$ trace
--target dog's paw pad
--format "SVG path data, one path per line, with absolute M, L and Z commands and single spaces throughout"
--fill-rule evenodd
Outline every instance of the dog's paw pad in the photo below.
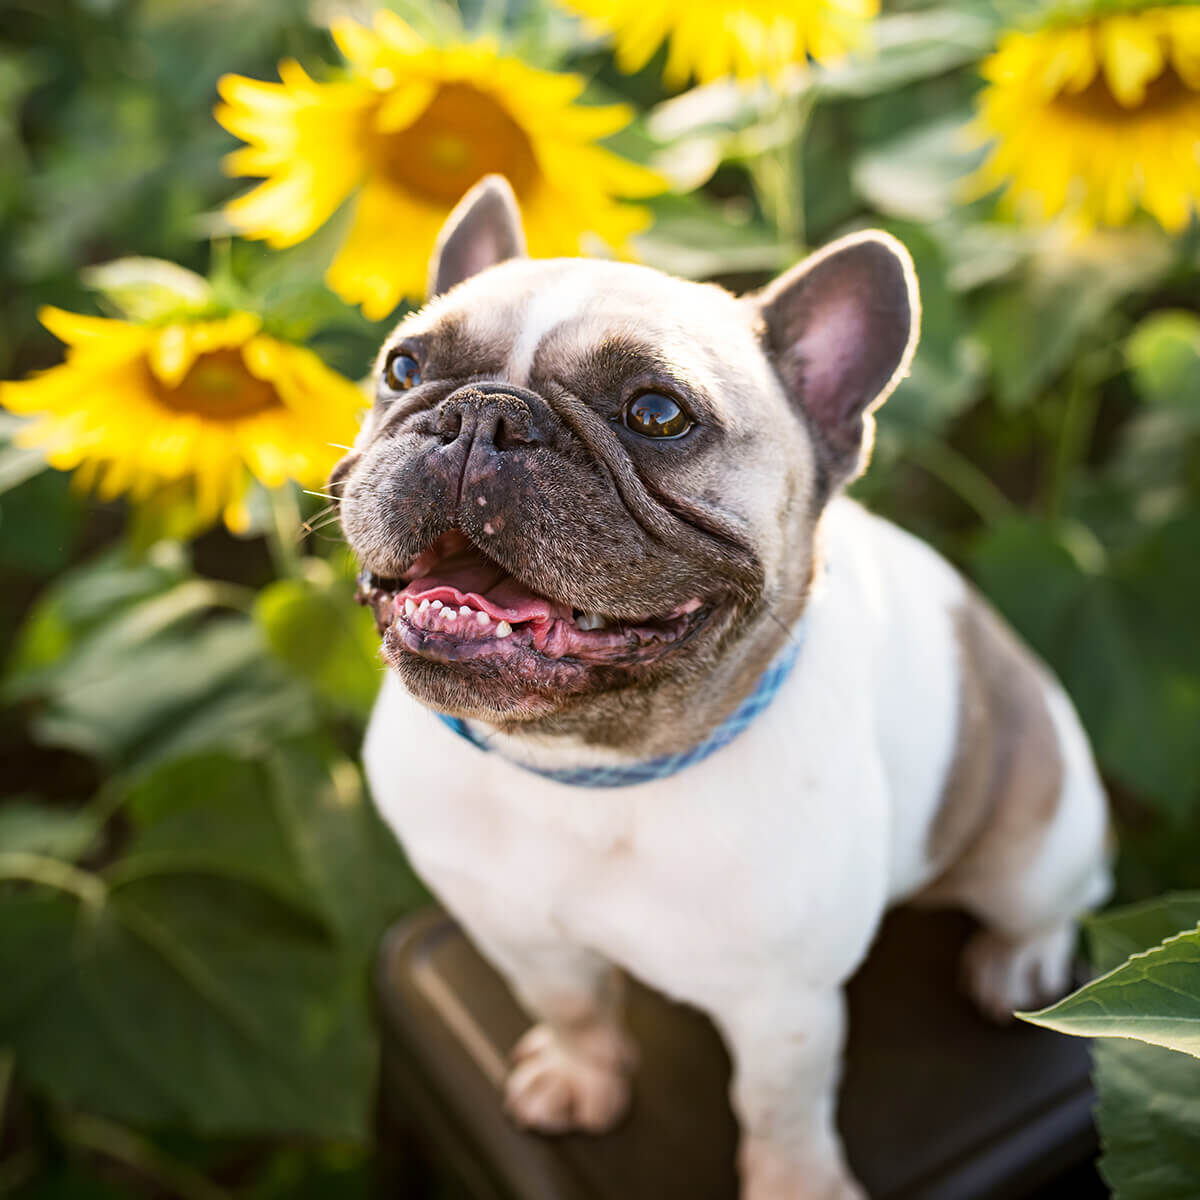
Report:
M 505 1084 L 505 1108 L 519 1125 L 544 1133 L 563 1133 L 571 1131 L 603 1132 L 613 1127 L 627 1108 L 630 1095 L 630 1075 L 633 1062 L 632 1046 L 619 1030 L 600 1030 L 569 1044 L 548 1027 L 540 1025 L 531 1029 L 513 1050 L 513 1067 Z
M 1002 1024 L 1012 1020 L 1014 1011 L 1034 1009 L 1057 1000 L 1069 990 L 1071 984 L 1075 925 L 1068 923 L 1022 940 L 1012 940 L 992 930 L 981 930 L 972 937 L 963 954 L 963 975 L 966 988 L 985 1015 Z

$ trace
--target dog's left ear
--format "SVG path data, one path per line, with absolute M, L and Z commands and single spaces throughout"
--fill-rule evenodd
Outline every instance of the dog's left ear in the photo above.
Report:
M 526 244 L 518 204 L 511 186 L 502 175 L 487 175 L 465 194 L 451 213 L 438 236 L 430 263 L 427 291 L 429 299 L 440 294 L 473 275 L 502 261 L 526 255 Z
M 919 332 L 919 298 L 911 257 L 901 243 L 884 232 L 870 231 L 842 238 L 804 260 L 752 298 L 762 315 L 767 352 L 793 403 L 802 410 L 817 441 L 818 456 L 832 488 L 860 473 L 869 455 L 874 426 L 872 414 L 907 373 Z

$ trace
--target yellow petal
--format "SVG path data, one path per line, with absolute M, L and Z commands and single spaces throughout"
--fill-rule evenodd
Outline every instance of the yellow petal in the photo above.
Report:
M 358 303 L 369 320 L 380 320 L 388 315 L 404 297 L 418 298 L 424 294 L 427 265 L 433 244 L 445 215 L 443 211 L 422 202 L 377 175 L 368 180 L 359 197 L 348 238 L 330 266 L 326 278 L 330 288 L 348 303 Z
M 1163 51 L 1155 25 L 1136 15 L 1108 17 L 1100 26 L 1103 49 L 1105 75 L 1115 99 L 1126 107 L 1131 107 L 1143 101 L 1147 84 L 1161 73 L 1164 65 Z

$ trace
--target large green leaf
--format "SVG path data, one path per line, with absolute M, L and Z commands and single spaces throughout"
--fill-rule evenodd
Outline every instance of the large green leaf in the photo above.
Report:
M 1100 1169 L 1116 1200 L 1193 1200 L 1200 1195 L 1200 1062 L 1188 1055 L 1131 1040 L 1106 1039 L 1092 1047 L 1098 1097 L 1096 1119 L 1103 1147 Z
M 977 542 L 972 559 L 974 574 L 989 597 L 1059 674 L 1080 711 L 1102 764 L 1163 810 L 1182 819 L 1200 797 L 1200 759 L 1195 752 L 1195 731 L 1200 720 L 1200 626 L 1186 614 L 1200 584 L 1200 561 L 1193 550 L 1200 535 L 1200 517 L 1192 515 L 1160 527 L 1120 554 L 1108 558 L 1086 529 L 1065 525 L 1057 529 L 1028 517 L 989 529 Z
M 1200 1057 L 1200 927 L 1174 935 L 1156 948 L 1133 955 L 1129 960 L 1045 1010 L 1018 1014 L 1030 1022 L 1076 1036 L 1131 1038 Z
M 232 880 L 178 874 L 140 879 L 111 889 L 97 912 L 68 896 L 47 892 L 11 892 L 0 897 L 0 975 L 15 982 L 0 998 L 0 1040 L 13 1048 L 25 1077 L 61 1101 L 135 1123 L 182 1124 L 204 1132 L 305 1132 L 360 1135 L 371 1061 L 364 1024 L 347 1004 L 345 966 L 336 948 L 311 920 L 260 891 Z
M 130 607 L 163 592 L 185 579 L 187 564 L 180 546 L 164 542 L 143 560 L 127 562 L 116 549 L 75 567 L 49 586 L 28 615 L 17 638 L 5 680 L 5 689 L 11 697 L 36 689 L 44 671 L 51 670 L 106 621 L 117 617 Z
M 101 644 L 94 654 L 80 655 L 68 662 L 42 700 L 32 725 L 38 740 L 95 756 L 122 770 L 142 771 L 172 758 L 216 748 L 245 752 L 260 750 L 282 737 L 313 727 L 315 717 L 309 692 L 272 662 L 257 630 L 245 617 L 215 618 L 188 628 L 173 627 L 110 655 Z
M 350 761 L 329 751 L 318 738 L 280 743 L 254 759 L 214 754 L 170 764 L 153 773 L 132 791 L 127 809 L 134 823 L 134 838 L 115 871 L 123 877 L 166 870 L 207 871 L 244 880 L 314 914 L 343 940 L 365 954 L 389 917 L 418 903 L 424 896 L 389 830 L 381 822 L 365 793 L 360 772 Z
M 1092 1044 L 1094 1076 L 1098 1094 L 1096 1117 L 1103 1148 L 1100 1170 L 1118 1200 L 1191 1200 L 1200 1193 L 1200 1061 L 1187 1054 L 1128 1038 L 1108 1036 Z M 1131 955 L 1148 950 L 1200 919 L 1200 892 L 1179 893 L 1094 916 L 1086 922 L 1093 963 L 1102 971 L 1117 969 Z
M 48 744 L 66 746 L 123 770 L 142 771 L 171 758 L 215 748 L 244 751 L 267 746 L 282 737 L 312 727 L 315 717 L 310 690 L 292 677 L 271 657 L 258 629 L 245 613 L 220 610 L 245 605 L 247 593 L 230 585 L 186 576 L 181 555 L 157 551 L 148 561 L 127 564 L 113 554 L 77 569 L 56 585 L 32 613 L 21 633 L 4 689 L 5 697 L 30 704 L 34 736 Z
M 213 755 L 168 765 L 141 779 L 128 801 L 132 832 L 125 852 L 100 874 L 61 869 L 32 855 L 0 854 L 0 877 L 44 881 L 0 886 L 0 1043 L 12 1047 L 24 1077 L 59 1101 L 139 1125 L 180 1125 L 200 1133 L 300 1133 L 361 1137 L 369 1110 L 374 1056 L 366 998 L 369 957 L 386 922 L 424 897 L 396 845 L 368 803 L 356 767 L 339 755 L 310 741 L 277 745 L 262 760 Z

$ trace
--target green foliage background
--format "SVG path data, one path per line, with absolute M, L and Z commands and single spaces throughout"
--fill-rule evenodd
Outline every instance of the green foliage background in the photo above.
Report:
M 352 566 L 332 532 L 293 547 L 268 538 L 271 512 L 262 496 L 256 535 L 239 541 L 218 530 L 184 543 L 151 518 L 89 501 L 31 454 L 6 444 L 16 422 L 0 416 L 0 644 L 4 799 L 0 817 L 0 1197 L 355 1197 L 369 1190 L 368 1118 L 376 1050 L 366 1011 L 370 954 L 384 925 L 423 895 L 368 802 L 354 757 L 380 671 L 368 617 L 352 605 Z M 1121 837 L 1120 897 L 1136 901 L 1200 883 L 1200 235 L 1171 240 L 1142 224 L 1079 244 L 1000 221 L 988 199 L 962 204 L 961 180 L 978 156 L 959 134 L 979 82 L 975 67 L 1007 15 L 986 3 L 885 5 L 876 57 L 815 75 L 811 91 L 783 105 L 722 85 L 666 96 L 656 64 L 627 80 L 574 22 L 537 2 L 463 3 L 467 27 L 498 26 L 530 61 L 582 71 L 596 99 L 624 95 L 640 115 L 614 147 L 669 171 L 677 190 L 656 200 L 643 257 L 668 270 L 749 288 L 834 234 L 869 223 L 891 229 L 913 250 L 924 294 L 924 332 L 912 376 L 882 410 L 875 463 L 857 493 L 957 561 L 1059 673 L 1082 712 L 1110 787 Z M 0 0 L 0 375 L 9 379 L 58 361 L 59 349 L 33 318 L 39 304 L 102 312 L 79 269 L 124 255 L 153 255 L 237 281 L 285 328 L 351 377 L 363 374 L 383 331 L 339 303 L 320 283 L 339 222 L 290 252 L 207 241 L 218 205 L 238 189 L 218 169 L 231 140 L 210 118 L 217 76 L 230 70 L 270 79 L 278 58 L 336 62 L 317 4 L 278 0 Z M 1159 1090 L 1175 1088 L 1173 1146 L 1197 1145 L 1195 1062 L 1174 1051 L 1115 1040 L 1100 1051 L 1107 1178 L 1125 1196 L 1200 1195 L 1198 1155 L 1181 1155 L 1168 1188 L 1137 1173 L 1160 1150 L 1138 1123 Z M 429 32 L 460 20 L 451 8 L 395 6 Z M 1106 968 L 1195 920 L 1146 926 Z M 797 113 L 812 107 L 804 140 L 795 143 Z

